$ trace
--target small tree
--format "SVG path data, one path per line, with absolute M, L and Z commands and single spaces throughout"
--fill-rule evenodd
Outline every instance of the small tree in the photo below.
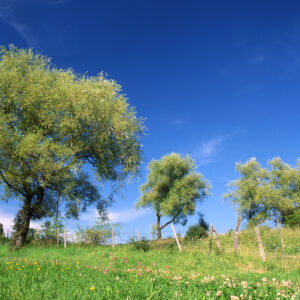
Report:
M 224 194 L 223 197 L 227 199 L 230 199 L 233 203 L 238 205 L 238 211 L 242 218 L 242 219 L 246 219 L 249 223 L 249 225 L 256 224 L 260 223 L 264 221 L 268 218 L 270 213 L 266 207 L 262 202 L 260 195 L 259 190 L 266 185 L 268 177 L 268 173 L 267 169 L 263 169 L 259 163 L 257 162 L 255 158 L 252 158 L 244 164 L 240 163 L 236 163 L 236 169 L 240 174 L 241 178 L 229 183 L 230 188 L 232 188 L 228 194 Z
M 297 208 L 299 211 L 300 203 L 300 171 L 299 167 L 293 167 L 288 164 L 284 162 L 278 157 L 273 159 L 268 162 L 271 168 L 269 172 L 269 179 L 268 183 L 260 190 L 261 201 L 268 208 L 272 215 L 274 221 L 278 218 L 282 223 L 286 223 L 286 218 L 291 218 L 292 214 L 294 219 L 297 215 Z
M 92 245 L 101 245 L 106 244 L 109 238 L 111 238 L 112 233 L 111 228 L 111 224 L 102 221 L 99 217 L 96 223 L 93 227 L 89 228 L 87 227 L 84 229 L 78 226 L 78 230 L 76 233 L 77 237 L 80 241 L 82 243 Z M 115 224 L 114 227 L 118 229 L 119 227 L 120 229 L 120 224 Z M 118 232 L 115 231 L 115 234 L 118 235 Z
M 208 223 L 205 221 L 204 216 L 202 213 L 198 213 L 199 218 L 198 223 L 189 227 L 185 235 L 185 239 L 202 238 L 207 236 L 207 234 L 209 227 Z
M 210 187 L 209 183 L 203 177 L 200 173 L 195 172 L 195 165 L 190 156 L 182 156 L 176 153 L 172 153 L 161 158 L 161 160 L 154 160 L 148 165 L 149 174 L 146 183 L 142 185 L 140 189 L 142 194 L 139 200 L 136 204 L 136 208 L 143 207 L 152 207 L 156 214 L 157 220 L 156 224 L 157 238 L 161 240 L 161 230 L 173 222 L 185 224 L 188 216 L 194 214 L 196 207 L 196 202 L 202 201 L 204 197 L 208 195 L 208 191 Z M 171 219 L 161 226 L 161 219 L 164 216 Z
M 2 238 L 4 234 L 4 230 L 3 225 L 4 224 L 0 223 L 0 238 Z
M 235 169 L 240 173 L 241 178 L 228 184 L 235 189 L 224 195 L 224 198 L 229 198 L 234 203 L 238 205 L 239 212 L 243 219 L 249 220 L 249 225 L 262 223 L 266 220 L 273 220 L 280 219 L 282 223 L 286 223 L 286 218 L 295 218 L 295 214 L 300 205 L 300 165 L 294 168 L 284 162 L 279 158 L 274 158 L 268 162 L 270 169 L 263 169 L 254 157 L 243 164 L 238 162 Z

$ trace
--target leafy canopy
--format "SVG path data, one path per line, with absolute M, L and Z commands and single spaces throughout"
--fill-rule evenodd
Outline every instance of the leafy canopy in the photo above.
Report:
M 196 207 L 196 202 L 203 200 L 204 197 L 208 195 L 210 186 L 200 173 L 195 172 L 195 165 L 190 156 L 182 156 L 176 153 L 172 153 L 164 156 L 159 160 L 153 160 L 148 167 L 149 172 L 146 183 L 141 186 L 141 196 L 139 200 L 136 204 L 136 207 L 152 207 L 158 216 L 172 217 L 171 221 L 178 222 L 182 220 L 183 224 L 186 220 L 186 216 L 194 214 Z
M 278 218 L 284 223 L 286 217 L 294 213 L 300 204 L 300 168 L 291 166 L 285 163 L 279 158 L 274 158 L 268 162 L 269 168 L 262 168 L 255 158 L 252 158 L 243 164 L 237 162 L 236 169 L 240 174 L 240 178 L 230 183 L 229 186 L 232 188 L 229 193 L 224 195 L 224 198 L 231 199 L 232 202 L 238 205 L 238 210 L 242 217 L 252 223 L 256 224 L 261 223 L 267 220 L 274 220 Z
M 143 130 L 142 121 L 136 117 L 135 109 L 129 106 L 126 98 L 121 92 L 121 86 L 114 81 L 106 78 L 102 73 L 94 77 L 82 76 L 74 73 L 71 69 L 65 70 L 59 69 L 52 65 L 49 58 L 35 53 L 31 50 L 19 49 L 10 45 L 8 49 L 2 47 L 0 51 L 0 183 L 6 188 L 2 198 L 31 199 L 31 206 L 32 218 L 39 218 L 50 215 L 54 212 L 58 193 L 66 202 L 66 209 L 69 216 L 77 217 L 80 210 L 84 210 L 90 203 L 96 203 L 100 211 L 105 208 L 97 189 L 90 180 L 89 176 L 84 170 L 84 165 L 89 164 L 95 172 L 99 180 L 123 181 L 126 177 L 135 175 L 140 163 L 141 147 L 139 138 Z

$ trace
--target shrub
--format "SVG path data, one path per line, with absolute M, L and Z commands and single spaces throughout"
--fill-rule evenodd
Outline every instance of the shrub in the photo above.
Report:
M 190 226 L 187 231 L 185 235 L 185 239 L 189 239 L 202 238 L 207 236 L 208 234 L 207 232 L 209 227 L 207 222 L 204 219 L 204 218 L 203 214 L 199 213 L 199 217 L 198 224 Z
M 295 227 L 300 226 L 300 209 L 296 209 L 293 213 L 285 217 L 284 221 L 284 225 L 291 227 Z
M 76 234 L 81 243 L 91 245 L 101 245 L 106 244 L 108 240 L 111 236 L 111 225 L 108 223 L 103 223 L 98 221 L 98 223 L 94 226 L 90 228 L 83 229 L 78 226 L 78 230 Z
M 131 238 L 130 243 L 133 247 L 135 249 L 141 251 L 139 250 L 143 250 L 145 252 L 149 251 L 150 248 L 149 243 L 146 239 L 147 238 L 142 237 L 140 241 L 137 241 L 133 238 Z

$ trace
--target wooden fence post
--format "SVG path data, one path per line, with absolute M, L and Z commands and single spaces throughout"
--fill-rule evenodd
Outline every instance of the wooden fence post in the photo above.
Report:
M 208 255 L 210 254 L 212 246 L 213 231 L 212 223 L 211 225 L 210 234 L 209 248 Z
M 112 224 L 112 247 L 114 250 L 115 246 L 114 233 L 114 227 Z
M 57 238 L 56 236 L 57 240 L 57 247 L 59 245 L 60 231 L 58 227 L 57 229 Z
M 283 239 L 282 232 L 279 221 L 277 218 L 277 223 L 279 230 L 281 239 L 282 249 L 283 254 L 284 258 L 285 270 L 287 270 L 286 256 L 285 252 L 285 248 Z
M 177 234 L 173 225 L 173 223 L 171 223 L 171 226 L 176 240 L 177 244 L 178 247 L 180 252 L 182 251 L 182 248 L 177 236 Z
M 67 246 L 67 235 L 66 228 L 64 228 L 64 247 L 66 250 Z
M 238 231 L 241 221 L 241 217 L 238 217 L 237 223 L 234 234 L 234 250 L 235 254 L 237 254 L 238 240 Z
M 262 238 L 261 240 L 260 230 L 258 226 L 255 226 L 255 230 L 258 244 L 259 245 L 259 249 L 260 255 L 263 261 L 266 261 L 266 257 L 265 252 L 263 247 Z
M 212 223 L 211 222 L 211 227 L 213 235 L 216 241 L 217 246 L 219 250 L 220 252 L 221 250 L 221 245 L 218 238 L 216 231 L 215 231 Z
M 140 242 L 141 238 L 140 240 L 140 234 L 141 233 L 137 232 L 138 239 Z

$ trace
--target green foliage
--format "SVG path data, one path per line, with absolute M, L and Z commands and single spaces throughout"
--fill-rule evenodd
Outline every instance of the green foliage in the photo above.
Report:
M 4 233 L 4 230 L 3 225 L 4 224 L 0 223 L 0 238 L 3 237 Z
M 143 130 L 142 121 L 136 117 L 136 112 L 121 92 L 121 86 L 114 81 L 106 78 L 102 73 L 95 77 L 82 76 L 74 73 L 71 69 L 65 70 L 55 68 L 47 57 L 35 53 L 31 50 L 19 49 L 11 45 L 8 49 L 0 48 L 0 183 L 4 188 L 3 199 L 17 198 L 24 202 L 23 209 L 19 211 L 18 230 L 19 235 L 26 236 L 29 225 L 28 219 L 39 219 L 55 215 L 58 196 L 64 201 L 67 216 L 77 218 L 79 213 L 86 210 L 89 205 L 95 204 L 99 212 L 105 214 L 107 206 L 110 202 L 102 198 L 83 167 L 88 164 L 92 167 L 98 179 L 103 182 L 108 180 L 121 183 L 126 177 L 135 175 L 139 167 L 141 156 L 141 146 L 139 140 Z
M 157 216 L 159 224 L 160 217 L 164 216 L 172 219 L 163 226 L 158 226 L 157 231 L 159 231 L 172 222 L 176 223 L 181 222 L 185 224 L 188 215 L 193 215 L 196 208 L 196 203 L 202 201 L 204 197 L 208 195 L 210 186 L 200 173 L 195 172 L 195 165 L 190 156 L 182 156 L 173 152 L 171 154 L 164 156 L 159 160 L 153 160 L 148 166 L 149 172 L 146 183 L 141 186 L 141 196 L 139 200 L 136 204 L 136 207 L 149 207 L 153 208 Z
M 280 219 L 284 224 L 286 217 L 294 214 L 294 212 L 300 204 L 300 168 L 291 166 L 285 163 L 279 158 L 274 158 L 268 162 L 270 169 L 262 168 L 254 157 L 242 165 L 242 163 L 236 163 L 236 170 L 240 173 L 241 178 L 230 183 L 229 186 L 234 189 L 223 197 L 229 199 L 238 206 L 238 210 L 243 219 L 248 220 L 250 226 L 260 224 L 267 220 L 273 220 Z
M 286 216 L 283 223 L 284 223 L 284 225 L 291 227 L 299 227 L 300 225 L 300 208 L 298 208 L 294 210 L 293 213 L 290 214 Z
M 240 163 L 236 163 L 236 170 L 241 174 L 241 178 L 230 183 L 229 186 L 235 189 L 222 197 L 231 199 L 233 203 L 238 205 L 238 209 L 243 219 L 245 219 L 256 224 L 263 223 L 261 222 L 265 221 L 268 215 L 268 211 L 264 205 L 262 205 L 261 200 L 259 196 L 259 188 L 263 186 L 268 178 L 268 174 L 267 170 L 262 168 L 255 158 L 252 158 L 244 164 Z
M 111 236 L 111 226 L 109 223 L 105 222 L 98 221 L 96 225 L 90 228 L 87 228 L 83 229 L 79 227 L 78 226 L 78 230 L 76 233 L 77 237 L 81 243 L 88 245 L 101 245 L 106 244 L 108 240 Z
M 204 216 L 203 214 L 199 213 L 199 217 L 198 224 L 193 225 L 189 227 L 185 235 L 185 239 L 189 239 L 202 238 L 207 236 L 209 227 L 208 223 L 205 221 Z
M 145 252 L 146 252 L 150 250 L 150 246 L 149 243 L 145 237 L 142 237 L 141 240 L 136 240 L 133 238 L 131 238 L 129 242 L 133 247 L 135 249 L 139 251 L 141 250 Z

